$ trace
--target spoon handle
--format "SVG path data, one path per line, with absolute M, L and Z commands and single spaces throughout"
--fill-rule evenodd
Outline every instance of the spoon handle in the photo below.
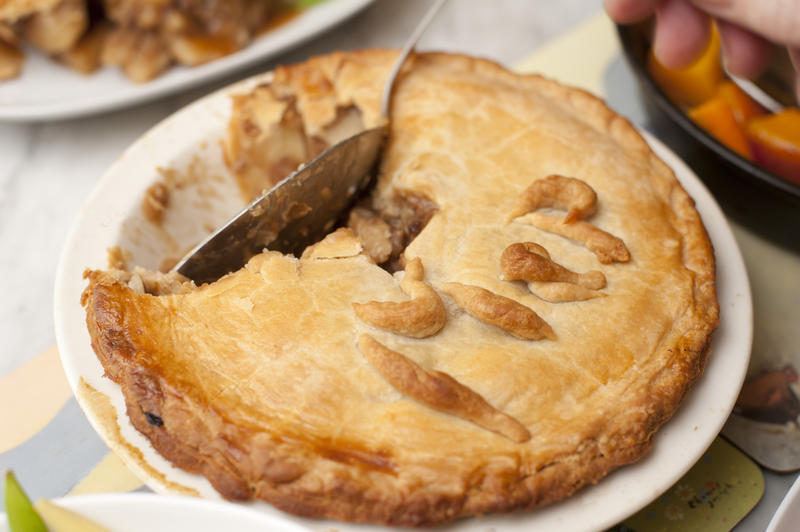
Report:
M 765 108 L 772 113 L 779 113 L 786 107 L 772 96 L 765 91 L 754 82 L 748 79 L 739 77 L 728 73 L 728 75 L 734 83 L 748 95 Z
M 388 120 L 391 97 L 394 81 L 410 53 L 414 48 L 417 42 L 429 24 L 433 19 L 439 10 L 447 0 L 436 0 L 428 10 L 418 24 L 404 45 L 400 55 L 397 59 L 393 66 L 389 76 L 383 89 L 381 105 L 381 115 L 383 119 Z

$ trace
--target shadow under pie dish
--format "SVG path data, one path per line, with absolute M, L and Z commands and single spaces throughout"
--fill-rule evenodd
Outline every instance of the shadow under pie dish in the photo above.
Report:
M 535 76 L 517 76 L 488 61 L 442 54 L 420 54 L 408 65 L 396 88 L 390 138 L 381 161 L 376 189 L 351 214 L 347 223 L 298 259 L 270 252 L 254 257 L 243 269 L 202 288 L 167 275 L 137 270 L 91 271 L 84 299 L 93 348 L 109 376 L 122 387 L 130 419 L 162 455 L 184 469 L 204 474 L 226 498 L 260 498 L 295 514 L 401 525 L 430 525 L 472 515 L 532 508 L 559 500 L 647 453 L 657 428 L 671 416 L 703 368 L 718 314 L 713 251 L 691 199 L 631 125 L 590 95 Z M 378 118 L 379 92 L 395 53 L 372 51 L 325 56 L 276 71 L 273 81 L 235 98 L 224 153 L 245 195 L 269 186 L 282 167 L 302 162 L 352 127 L 370 127 Z

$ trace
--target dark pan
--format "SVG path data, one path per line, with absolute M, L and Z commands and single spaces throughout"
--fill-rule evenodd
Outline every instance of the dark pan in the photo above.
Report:
M 647 22 L 629 26 L 616 26 L 627 62 L 639 81 L 642 96 L 648 115 L 658 136 L 690 164 L 710 189 L 728 216 L 771 239 L 796 250 L 800 250 L 800 185 L 782 178 L 742 157 L 722 144 L 692 121 L 685 112 L 672 103 L 647 72 L 646 61 L 650 47 L 651 23 Z

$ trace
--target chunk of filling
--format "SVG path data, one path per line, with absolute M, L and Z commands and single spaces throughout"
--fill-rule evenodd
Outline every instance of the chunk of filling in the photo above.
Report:
M 372 198 L 367 198 L 357 207 L 350 212 L 347 225 L 361 240 L 366 253 L 378 264 L 391 273 L 405 268 L 403 252 L 406 248 L 423 230 L 437 209 L 437 205 L 424 196 L 408 192 L 398 192 L 386 202 L 378 202 Z
M 263 85 L 246 94 L 234 96 L 234 111 L 228 127 L 228 134 L 224 145 L 227 162 L 236 177 L 245 201 L 251 201 L 276 184 L 305 162 L 311 160 L 332 145 L 351 136 L 364 129 L 361 113 L 356 106 L 338 107 L 332 113 L 330 121 L 314 132 L 309 131 L 298 108 L 297 98 L 272 85 Z

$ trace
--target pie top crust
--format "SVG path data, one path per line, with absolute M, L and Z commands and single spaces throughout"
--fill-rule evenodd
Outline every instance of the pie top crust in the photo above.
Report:
M 369 207 L 389 211 L 398 197 L 414 195 L 435 204 L 435 213 L 401 254 L 406 270 L 391 274 L 364 252 L 363 242 L 350 229 L 340 229 L 298 259 L 269 251 L 255 257 L 241 270 L 200 288 L 161 274 L 91 271 L 83 299 L 94 349 L 110 377 L 121 385 L 132 421 L 164 456 L 187 470 L 204 474 L 223 495 L 232 499 L 260 498 L 295 514 L 401 525 L 431 525 L 470 515 L 531 508 L 559 500 L 648 452 L 657 428 L 671 416 L 705 365 L 710 337 L 718 322 L 713 251 L 692 200 L 632 126 L 593 96 L 538 76 L 514 74 L 491 62 L 462 56 L 433 53 L 417 55 L 407 66 L 395 89 L 390 136 Z M 274 88 L 290 91 L 309 137 L 335 119 L 336 109 L 355 105 L 367 127 L 377 122 L 380 90 L 395 54 L 392 50 L 326 55 L 276 72 Z M 243 154 L 228 147 L 233 170 L 256 179 Z M 589 249 L 605 236 L 621 241 L 607 255 Z M 272 110 L 262 120 L 280 121 L 283 112 Z M 241 135 L 234 115 L 229 140 Z M 280 104 L 266 97 L 264 109 Z

